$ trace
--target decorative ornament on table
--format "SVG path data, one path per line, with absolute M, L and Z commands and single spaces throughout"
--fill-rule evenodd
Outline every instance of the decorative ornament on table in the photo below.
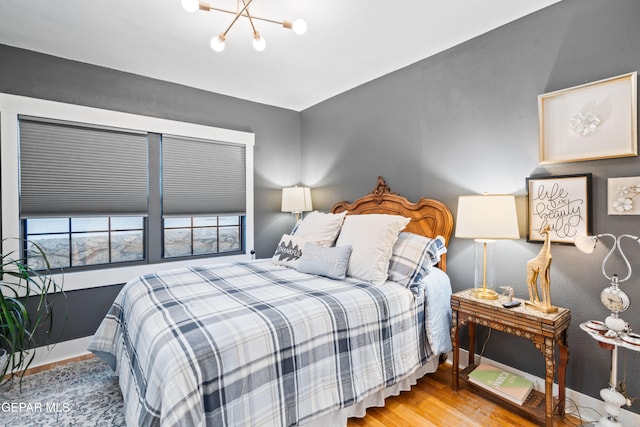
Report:
M 527 282 L 529 293 L 529 301 L 524 302 L 527 306 L 546 313 L 554 313 L 559 309 L 551 304 L 550 283 L 550 268 L 552 260 L 550 241 L 550 236 L 551 226 L 548 225 L 538 232 L 545 237 L 543 246 L 537 256 L 527 262 Z M 540 279 L 540 293 L 538 287 L 538 279 Z M 542 292 L 542 298 L 539 297 Z

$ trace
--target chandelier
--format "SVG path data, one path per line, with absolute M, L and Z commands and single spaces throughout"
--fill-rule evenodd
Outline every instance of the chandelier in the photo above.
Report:
M 297 19 L 293 22 L 284 20 L 280 21 L 264 18 L 253 15 L 250 11 L 249 7 L 254 0 L 236 0 L 236 10 L 232 10 L 216 7 L 198 0 L 181 0 L 183 8 L 188 12 L 195 12 L 199 10 L 210 12 L 214 11 L 226 13 L 234 16 L 227 28 L 217 36 L 212 37 L 210 44 L 211 48 L 216 52 L 222 52 L 225 47 L 225 42 L 227 35 L 230 30 L 240 17 L 246 18 L 250 23 L 253 35 L 253 48 L 258 51 L 263 51 L 266 46 L 265 40 L 255 28 L 254 21 L 258 20 L 278 24 L 287 29 L 291 29 L 297 34 L 301 35 L 305 33 L 307 28 L 306 22 L 301 19 Z

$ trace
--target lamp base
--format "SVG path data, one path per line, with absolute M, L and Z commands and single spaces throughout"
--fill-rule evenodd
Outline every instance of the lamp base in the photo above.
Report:
M 472 295 L 477 298 L 481 299 L 494 300 L 498 299 L 498 293 L 492 289 L 482 288 L 477 288 L 472 290 Z
M 498 299 L 498 293 L 494 290 L 495 286 L 495 240 L 479 239 L 475 239 L 474 270 L 474 287 L 472 293 L 474 297 L 479 299 L 494 300 Z

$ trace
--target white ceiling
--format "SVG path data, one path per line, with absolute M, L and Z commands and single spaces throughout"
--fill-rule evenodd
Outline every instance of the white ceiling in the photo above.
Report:
M 209 47 L 209 38 L 224 31 L 233 17 L 219 12 L 198 12 L 191 14 L 183 10 L 179 0 L 0 0 L 0 43 L 181 84 L 239 98 L 299 111 L 354 87 L 430 56 L 559 1 L 549 0 L 256 0 L 250 9 L 253 15 L 277 20 L 302 18 L 308 23 L 308 32 L 300 36 L 275 24 L 257 21 L 257 29 L 267 41 L 266 51 L 253 51 L 251 31 L 246 18 L 240 18 L 228 35 L 225 52 L 215 53 Z M 202 0 L 217 7 L 236 9 L 236 0 Z

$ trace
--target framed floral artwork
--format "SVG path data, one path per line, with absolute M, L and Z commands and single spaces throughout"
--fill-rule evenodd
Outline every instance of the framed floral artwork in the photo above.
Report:
M 528 194 L 528 215 L 527 242 L 544 242 L 544 236 L 539 232 L 548 225 L 551 225 L 550 242 L 555 243 L 573 244 L 575 237 L 591 235 L 592 224 L 591 197 L 591 188 L 592 174 L 580 174 L 578 175 L 544 176 L 526 178 L 526 183 Z
M 545 94 L 538 95 L 539 131 L 539 163 L 544 164 L 611 158 L 637 155 L 637 71 L 626 74 Z
M 630 177 L 608 178 L 608 215 L 640 215 L 640 197 L 636 197 L 640 195 L 640 176 Z

